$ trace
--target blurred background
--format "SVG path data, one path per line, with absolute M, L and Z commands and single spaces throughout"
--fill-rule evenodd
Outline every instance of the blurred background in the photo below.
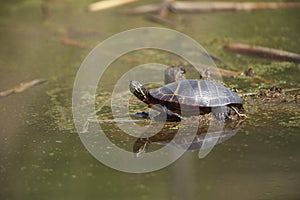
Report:
M 129 29 L 141 27 L 164 27 L 174 29 L 190 36 L 202 45 L 215 59 L 216 65 L 222 69 L 223 80 L 227 86 L 237 88 L 240 93 L 257 92 L 276 86 L 286 90 L 299 88 L 299 61 L 281 60 L 233 52 L 223 47 L 229 44 L 238 43 L 261 46 L 300 54 L 300 5 L 289 8 L 241 10 L 194 10 L 190 8 L 181 12 L 165 5 L 169 1 L 153 0 L 141 0 L 101 10 L 92 10 L 93 0 L 12 0 L 1 2 L 0 13 L 0 108 L 0 199 L 175 199 L 300 199 L 300 176 L 299 172 L 300 160 L 300 124 L 299 91 L 293 92 L 287 97 L 276 99 L 270 103 L 258 100 L 246 99 L 246 106 L 249 116 L 238 133 L 225 142 L 216 146 L 210 154 L 203 159 L 199 159 L 197 151 L 188 151 L 176 162 L 161 170 L 144 174 L 132 174 L 120 172 L 105 166 L 92 157 L 83 145 L 74 127 L 72 117 L 72 90 L 75 77 L 80 65 L 91 50 L 102 41 L 115 34 Z M 100 80 L 96 105 L 100 117 L 110 118 L 111 114 L 107 101 L 116 82 L 125 72 L 138 65 L 153 62 L 187 67 L 187 78 L 200 78 L 183 60 L 171 55 L 152 50 L 143 50 L 125 55 L 113 63 Z M 131 149 L 133 140 L 128 139 L 115 125 L 103 123 L 101 127 L 125 148 Z M 159 7 L 152 12 L 135 9 L 154 4 Z M 275 97 L 264 94 L 269 99 Z M 296 3 L 300 1 L 288 1 Z

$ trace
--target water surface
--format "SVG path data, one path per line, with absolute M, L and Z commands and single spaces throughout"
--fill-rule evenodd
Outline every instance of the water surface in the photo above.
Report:
M 176 162 L 161 170 L 144 174 L 132 174 L 120 172 L 105 166 L 92 157 L 84 147 L 73 125 L 71 109 L 72 88 L 76 73 L 82 61 L 93 47 L 111 35 L 133 28 L 148 26 L 163 26 L 146 20 L 143 16 L 137 15 L 130 16 L 119 14 L 120 8 L 109 11 L 89 13 L 84 10 L 87 4 L 77 1 L 65 4 L 59 1 L 51 4 L 51 14 L 45 19 L 41 11 L 42 2 L 33 0 L 25 2 L 13 1 L 2 3 L 0 23 L 0 91 L 36 78 L 48 79 L 47 83 L 32 88 L 24 92 L 0 98 L 0 199 L 7 199 L 229 199 L 300 199 L 299 189 L 300 179 L 299 169 L 300 149 L 299 145 L 300 111 L 299 104 L 294 103 L 266 104 L 248 103 L 249 117 L 237 134 L 224 143 L 216 145 L 210 154 L 203 159 L 199 159 L 197 151 L 187 152 Z M 300 53 L 299 24 L 299 8 L 247 12 L 219 12 L 195 14 L 172 14 L 168 17 L 177 24 L 174 28 L 196 39 L 205 49 L 232 64 L 226 68 L 235 71 L 243 71 L 251 67 L 261 76 L 272 81 L 268 83 L 243 77 L 224 79 L 228 85 L 237 87 L 241 91 L 256 91 L 261 87 L 268 87 L 278 84 L 285 88 L 299 87 L 299 65 L 286 62 L 279 62 L 229 53 L 221 47 L 228 42 L 241 42 L 278 48 Z M 115 61 L 99 83 L 99 105 L 105 102 L 118 78 L 128 70 L 139 64 L 150 62 L 161 62 L 169 65 L 180 64 L 181 60 L 151 52 L 136 52 L 126 58 Z M 61 42 L 66 38 L 86 43 L 86 48 L 65 45 Z M 107 125 L 107 131 L 113 132 L 115 136 L 123 134 L 120 130 Z M 97 114 L 109 115 L 110 109 L 106 107 Z M 197 78 L 195 74 L 188 71 L 188 77 Z

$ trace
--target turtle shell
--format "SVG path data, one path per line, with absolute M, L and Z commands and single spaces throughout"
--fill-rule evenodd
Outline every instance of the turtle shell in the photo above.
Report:
M 215 107 L 224 106 L 232 104 L 243 104 L 243 99 L 239 97 L 236 93 L 218 83 L 205 80 L 183 80 L 181 81 L 168 84 L 160 88 L 150 91 L 150 95 L 153 99 L 153 103 L 157 103 L 162 105 L 166 105 L 169 109 L 177 105 L 183 106 L 204 107 Z

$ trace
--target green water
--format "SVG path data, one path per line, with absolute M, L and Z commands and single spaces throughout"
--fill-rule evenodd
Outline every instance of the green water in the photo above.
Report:
M 35 0 L 21 1 L 3 2 L 0 9 L 0 91 L 16 86 L 20 83 L 38 78 L 47 79 L 46 83 L 0 99 L 0 199 L 175 199 L 299 199 L 300 172 L 299 174 L 300 161 L 299 132 L 300 128 L 299 105 L 294 103 L 268 104 L 250 104 L 245 106 L 249 109 L 249 116 L 238 133 L 224 143 L 215 146 L 211 153 L 203 159 L 199 159 L 197 152 L 187 152 L 173 164 L 158 171 L 142 174 L 123 173 L 107 167 L 91 156 L 82 143 L 72 123 L 71 103 L 73 82 L 80 65 L 92 48 L 111 35 L 136 27 L 152 26 L 163 27 L 161 25 L 148 21 L 142 15 L 124 15 L 119 12 L 132 6 L 125 6 L 107 11 L 91 13 L 85 11 L 89 1 L 74 1 L 67 3 L 56 1 L 50 4 L 51 14 L 45 18 L 41 10 L 42 1 Z M 279 85 L 285 88 L 293 88 L 300 87 L 299 78 L 300 65 L 291 63 L 275 61 L 234 54 L 222 49 L 227 42 L 237 42 L 274 47 L 300 53 L 299 26 L 299 9 L 279 9 L 273 10 L 246 12 L 219 12 L 195 14 L 172 14 L 168 17 L 176 24 L 174 29 L 182 32 L 197 40 L 208 51 L 230 63 L 227 69 L 238 71 L 244 71 L 252 66 L 258 75 L 272 81 L 267 83 L 245 77 L 231 78 L 223 78 L 229 86 L 237 86 L 240 91 L 257 91 L 258 88 Z M 136 52 L 124 59 L 114 62 L 101 79 L 99 89 L 99 99 L 105 102 L 109 93 L 120 76 L 133 67 L 143 63 L 159 62 L 171 65 L 181 62 L 153 52 Z M 64 37 L 86 43 L 86 48 L 61 44 Z M 107 130 L 117 135 L 121 130 L 108 126 Z M 106 107 L 98 113 L 104 115 L 110 111 Z M 188 77 L 198 78 L 191 72 Z M 146 3 L 141 2 L 134 5 Z

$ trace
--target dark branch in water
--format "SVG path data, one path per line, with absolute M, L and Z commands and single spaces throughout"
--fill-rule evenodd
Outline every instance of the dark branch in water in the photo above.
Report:
M 146 20 L 147 19 L 150 21 L 158 23 L 164 25 L 172 27 L 176 25 L 171 21 L 160 15 L 147 14 L 146 16 Z
M 171 2 L 169 5 L 169 9 L 175 12 L 193 12 L 216 11 L 245 11 L 258 10 L 268 9 L 291 8 L 295 8 L 300 7 L 300 3 L 296 2 L 185 2 L 181 1 L 183 2 Z M 131 13 L 136 14 L 141 14 L 153 12 L 157 12 L 161 10 L 161 6 L 159 5 L 155 5 L 151 5 L 141 6 L 131 10 Z
M 225 48 L 229 50 L 234 52 L 247 54 L 252 55 L 256 55 L 261 57 L 265 57 L 272 58 L 278 60 L 295 62 L 296 63 L 300 63 L 300 55 L 295 53 L 290 52 L 276 49 L 266 47 L 258 46 L 253 46 L 244 44 L 236 43 L 232 43 L 225 46 Z
M 255 10 L 272 9 L 287 8 L 291 8 L 300 7 L 300 3 L 276 2 L 174 2 L 173 6 L 176 11 L 188 12 L 195 11 L 248 11 Z

